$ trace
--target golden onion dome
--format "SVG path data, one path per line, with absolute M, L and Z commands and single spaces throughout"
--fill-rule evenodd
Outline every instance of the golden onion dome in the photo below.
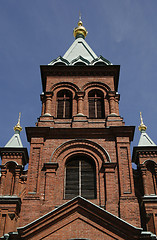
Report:
M 14 126 L 14 131 L 18 131 L 21 132 L 22 131 L 22 127 L 20 125 L 20 121 L 21 113 L 19 113 L 19 116 L 18 121 L 15 127 Z
M 75 38 L 81 37 L 85 38 L 88 32 L 84 26 L 83 28 L 83 24 L 81 20 L 79 20 L 78 25 L 76 28 L 74 28 L 73 34 Z
M 146 131 L 147 127 L 146 126 L 143 122 L 142 113 L 140 111 L 140 116 L 141 122 L 140 126 L 138 128 L 140 132 Z

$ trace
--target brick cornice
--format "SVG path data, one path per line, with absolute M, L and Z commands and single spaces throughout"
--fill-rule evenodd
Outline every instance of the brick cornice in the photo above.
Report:
M 16 157 L 20 156 L 22 157 L 23 165 L 26 165 L 29 161 L 28 151 L 27 148 L 23 148 L 7 147 L 2 147 L 4 148 L 0 148 L 0 156 L 7 156 L 5 157 L 9 158 L 9 156 L 18 156 Z
M 157 155 L 157 146 L 136 146 L 138 147 L 134 147 L 133 150 L 132 161 L 136 163 L 137 164 L 138 164 L 139 156 L 142 157 L 156 157 Z
M 133 126 L 110 126 L 112 127 L 102 128 L 60 128 L 40 127 L 26 127 L 26 132 L 28 141 L 30 142 L 31 138 L 39 138 L 43 137 L 46 139 L 55 139 L 59 138 L 66 139 L 74 139 L 72 138 L 79 139 L 83 139 L 87 138 L 94 139 L 99 138 L 106 139 L 110 137 L 115 137 L 119 136 L 125 137 L 129 137 L 130 142 L 131 141 L 133 140 L 134 131 L 135 127 Z
M 42 82 L 43 91 L 45 91 L 46 85 L 46 77 L 49 76 L 112 76 L 114 77 L 115 91 L 117 91 L 118 87 L 119 75 L 120 67 L 119 65 L 115 65 L 97 66 L 54 66 L 46 65 L 42 65 L 40 66 Z

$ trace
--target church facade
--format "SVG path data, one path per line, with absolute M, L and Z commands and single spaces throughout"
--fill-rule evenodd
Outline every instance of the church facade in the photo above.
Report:
M 36 239 L 55 240 L 60 239 L 64 240 L 85 239 L 93 240 L 106 239 L 157 239 L 157 197 L 156 193 L 157 167 L 157 147 L 146 133 L 146 129 L 141 116 L 141 123 L 140 127 L 141 135 L 138 147 L 134 147 L 132 160 L 137 164 L 137 170 L 133 170 L 130 149 L 130 143 L 133 139 L 134 133 L 134 126 L 126 126 L 119 112 L 119 104 L 120 96 L 118 92 L 118 85 L 120 66 L 112 64 L 102 56 L 98 57 L 89 46 L 85 40 L 87 33 L 80 19 L 78 25 L 74 30 L 75 41 L 67 51 L 63 57 L 59 57 L 47 65 L 41 66 L 41 73 L 43 93 L 41 94 L 42 112 L 35 127 L 26 127 L 27 138 L 30 143 L 30 157 L 20 141 L 20 116 L 16 126 L 14 135 L 5 146 L 0 148 L 2 162 L 1 169 L 0 194 L 0 239 Z M 29 162 L 28 170 L 24 170 L 24 166 Z

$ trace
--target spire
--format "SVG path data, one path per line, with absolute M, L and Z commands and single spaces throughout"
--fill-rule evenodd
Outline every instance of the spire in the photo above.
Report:
M 14 148 L 19 147 L 23 147 L 20 137 L 20 132 L 22 131 L 22 127 L 20 125 L 20 121 L 21 113 L 19 113 L 19 116 L 18 121 L 14 128 L 15 133 L 14 134 L 12 137 L 5 146 L 6 147 L 12 147 Z
M 142 114 L 140 111 L 140 117 L 141 123 L 139 127 L 138 128 L 141 133 L 140 139 L 138 145 L 139 146 L 156 146 L 156 145 L 148 135 L 146 132 L 147 127 L 145 126 L 143 122 Z
M 79 13 L 79 17 L 78 26 L 76 28 L 75 27 L 73 32 L 75 39 L 76 39 L 80 37 L 81 37 L 85 38 L 88 32 L 87 31 L 85 27 L 83 27 L 83 24 L 81 20 L 81 13 Z
M 142 113 L 140 111 L 140 116 L 141 122 L 140 126 L 138 128 L 140 132 L 145 132 L 147 128 L 144 124 L 143 122 Z
M 81 12 L 79 12 L 79 21 L 81 21 Z

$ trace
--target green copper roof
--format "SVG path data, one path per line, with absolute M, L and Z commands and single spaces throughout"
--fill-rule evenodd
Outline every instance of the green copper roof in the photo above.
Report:
M 139 146 L 156 146 L 156 145 L 144 130 L 143 132 L 142 130 L 140 138 L 138 145 Z
M 83 38 L 80 37 L 76 39 L 64 55 L 63 58 L 69 61 L 70 62 L 80 56 L 89 61 L 90 62 L 95 59 L 97 58 L 97 56 L 94 52 L 86 42 Z
M 156 145 L 151 139 L 146 132 L 147 127 L 144 123 L 143 121 L 142 112 L 140 112 L 140 122 L 141 120 L 140 125 L 138 128 L 141 133 L 140 139 L 138 145 L 139 146 L 156 146 Z
M 5 147 L 9 147 L 18 148 L 16 147 L 20 148 L 19 147 L 23 148 L 22 141 L 21 143 L 20 135 L 19 131 L 15 131 L 15 133 L 5 146 Z
M 112 65 L 112 63 L 106 59 L 102 57 L 103 56 L 98 57 L 83 38 L 80 36 L 78 36 L 70 47 L 66 52 L 63 57 L 59 57 L 56 59 L 51 61 L 48 65 L 77 65 L 81 64 L 88 65 Z

